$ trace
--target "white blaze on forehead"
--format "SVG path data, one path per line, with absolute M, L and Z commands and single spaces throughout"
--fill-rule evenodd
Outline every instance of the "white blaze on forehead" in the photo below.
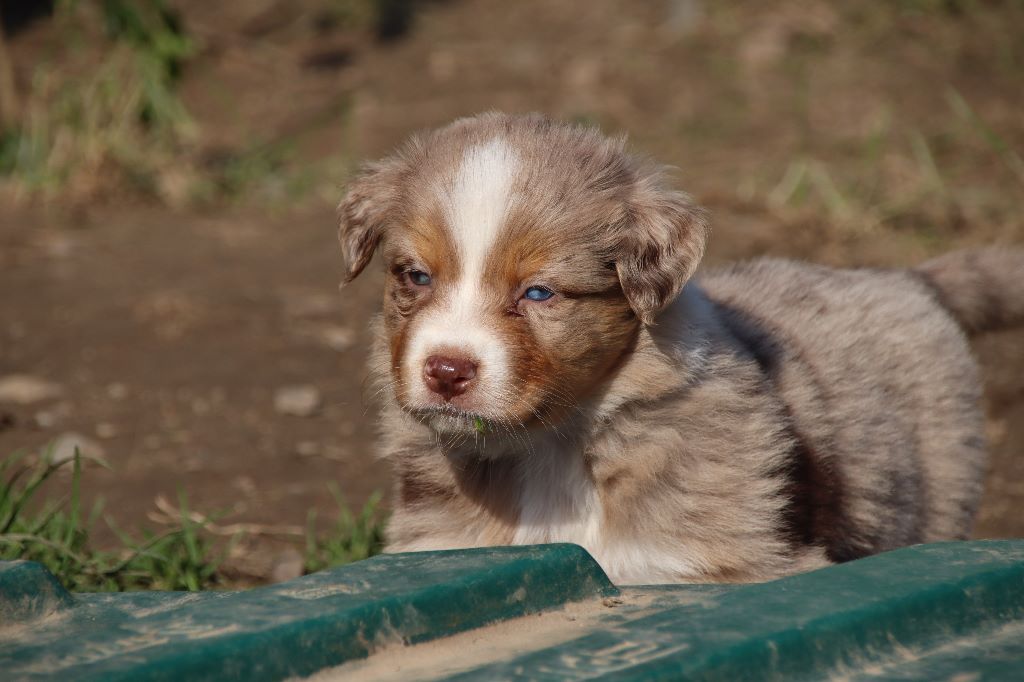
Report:
M 445 289 L 413 331 L 405 363 L 405 379 L 412 388 L 410 395 L 415 400 L 428 398 L 428 392 L 420 377 L 425 360 L 440 349 L 465 353 L 479 363 L 474 400 L 480 412 L 491 413 L 502 395 L 508 396 L 508 371 L 507 354 L 494 330 L 488 327 L 481 295 L 486 278 L 485 263 L 502 229 L 513 197 L 513 187 L 520 164 L 515 152 L 503 139 L 496 138 L 467 150 L 449 183 L 445 185 L 439 196 L 445 220 L 459 254 L 460 271 L 450 287 Z
M 486 143 L 470 148 L 465 154 L 444 200 L 445 216 L 460 254 L 463 269 L 461 283 L 469 283 L 483 276 L 483 263 L 497 238 L 511 202 L 512 186 L 519 168 L 519 162 L 513 150 L 501 139 L 495 138 Z

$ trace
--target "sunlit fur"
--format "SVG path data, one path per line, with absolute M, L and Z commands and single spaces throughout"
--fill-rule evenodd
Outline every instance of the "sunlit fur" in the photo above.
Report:
M 707 214 L 666 183 L 661 167 L 625 152 L 623 141 L 535 116 L 486 114 L 416 136 L 394 155 L 369 166 L 351 183 L 338 211 L 346 278 L 355 278 L 378 250 L 388 274 L 371 357 L 374 395 L 382 404 L 381 449 L 395 473 L 389 552 L 565 541 L 584 545 L 616 582 L 759 581 L 916 542 L 967 537 L 977 503 L 985 461 L 977 371 L 958 321 L 972 331 L 1024 319 L 1024 256 L 1015 252 L 954 254 L 911 271 L 837 270 L 770 259 L 708 272 L 692 282 L 708 233 Z M 470 359 L 479 371 L 464 393 L 447 397 L 428 389 L 424 363 L 432 354 Z M 545 302 L 523 298 L 531 285 L 556 292 Z

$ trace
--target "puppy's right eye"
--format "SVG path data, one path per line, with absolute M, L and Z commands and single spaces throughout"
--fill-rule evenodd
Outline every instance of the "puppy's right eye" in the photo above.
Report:
M 431 282 L 431 277 L 427 273 L 416 270 L 407 271 L 407 276 L 410 282 L 411 283 L 416 286 L 428 286 Z

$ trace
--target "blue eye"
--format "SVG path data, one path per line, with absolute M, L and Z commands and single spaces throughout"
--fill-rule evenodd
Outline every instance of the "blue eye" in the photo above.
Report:
M 534 286 L 527 289 L 524 293 L 524 298 L 533 301 L 544 301 L 550 299 L 555 293 L 544 287 Z
M 408 277 L 412 283 L 418 286 L 425 286 L 431 284 L 431 277 L 427 273 L 416 270 L 408 271 Z

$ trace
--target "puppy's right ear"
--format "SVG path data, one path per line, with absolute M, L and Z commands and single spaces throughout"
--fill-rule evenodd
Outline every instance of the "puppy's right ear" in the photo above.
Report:
M 360 173 L 349 183 L 346 194 L 337 209 L 340 241 L 345 272 L 343 284 L 351 282 L 368 264 L 381 238 L 398 194 L 396 164 L 385 161 L 364 166 Z

